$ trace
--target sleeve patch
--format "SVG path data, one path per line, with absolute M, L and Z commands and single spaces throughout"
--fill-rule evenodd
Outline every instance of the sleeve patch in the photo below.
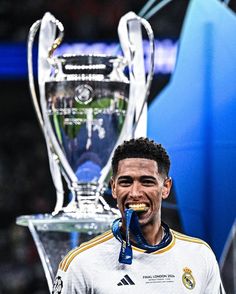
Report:
M 53 294 L 60 294 L 62 292 L 63 284 L 62 278 L 59 276 L 57 276 L 54 282 L 52 293 Z

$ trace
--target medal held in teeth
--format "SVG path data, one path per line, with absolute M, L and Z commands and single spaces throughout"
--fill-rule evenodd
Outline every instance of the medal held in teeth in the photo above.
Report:
M 140 204 L 131 204 L 130 203 L 129 208 L 132 209 L 137 212 L 143 212 L 148 210 L 148 206 L 147 208 L 146 204 L 142 203 L 138 203 Z

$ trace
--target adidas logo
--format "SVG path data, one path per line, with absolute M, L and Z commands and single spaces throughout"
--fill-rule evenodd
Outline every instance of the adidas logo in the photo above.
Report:
M 120 282 L 117 284 L 118 286 L 129 285 L 135 285 L 135 284 L 132 280 L 128 275 L 125 275 L 124 278 L 122 278 Z

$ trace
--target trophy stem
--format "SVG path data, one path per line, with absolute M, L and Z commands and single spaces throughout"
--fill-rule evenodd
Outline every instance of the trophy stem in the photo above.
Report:
M 97 213 L 103 213 L 112 212 L 111 208 L 102 196 L 106 188 L 104 184 L 104 186 L 99 185 L 96 183 L 80 183 L 79 185 L 73 186 L 70 187 L 71 192 L 70 197 L 71 195 L 71 199 L 67 206 L 62 209 L 64 213 L 74 214 L 78 214 L 83 215 Z

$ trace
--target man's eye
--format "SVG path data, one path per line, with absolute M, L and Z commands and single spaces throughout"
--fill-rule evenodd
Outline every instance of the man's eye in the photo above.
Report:
M 125 180 L 121 180 L 123 181 L 119 181 L 119 185 L 122 186 L 129 186 L 131 183 L 131 181 Z
M 155 182 L 152 180 L 144 180 L 143 179 L 142 184 L 146 186 L 151 186 L 155 185 Z

